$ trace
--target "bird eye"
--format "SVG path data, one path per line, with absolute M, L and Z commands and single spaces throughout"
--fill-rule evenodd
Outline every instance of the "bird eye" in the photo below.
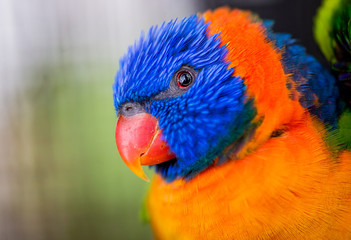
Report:
M 184 71 L 180 71 L 177 75 L 176 79 L 179 87 L 182 88 L 187 88 L 193 81 L 193 77 L 191 73 L 189 71 L 183 70 Z

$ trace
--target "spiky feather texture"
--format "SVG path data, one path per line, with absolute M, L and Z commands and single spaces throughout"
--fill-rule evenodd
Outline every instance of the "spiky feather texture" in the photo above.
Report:
M 158 239 L 337 239 L 349 239 L 351 235 L 351 181 L 351 153 L 337 148 L 332 149 L 325 141 L 328 129 L 323 122 L 333 122 L 337 95 L 333 96 L 335 81 L 325 70 L 288 36 L 279 35 L 267 37 L 267 30 L 257 18 L 253 19 L 249 13 L 236 10 L 220 9 L 203 14 L 209 24 L 210 34 L 220 32 L 222 44 L 227 46 L 229 66 L 235 69 L 233 75 L 240 75 L 247 87 L 248 95 L 254 99 L 257 115 L 263 117 L 261 125 L 256 129 L 254 137 L 248 144 L 254 143 L 255 149 L 239 159 L 230 161 L 223 165 L 210 167 L 203 171 L 190 181 L 178 180 L 168 183 L 157 174 L 151 187 L 147 203 L 150 213 L 153 229 Z M 350 114 L 343 115 L 338 129 L 342 129 L 349 123 Z M 341 136 L 334 136 L 334 140 L 339 144 L 344 141 Z M 283 129 L 282 134 L 272 134 L 272 129 Z M 320 112 L 313 113 L 313 106 L 319 107 Z M 318 83 L 319 79 L 327 83 Z
M 206 34 L 207 25 L 201 20 L 194 15 L 179 22 L 175 21 L 164 23 L 159 27 L 156 26 L 151 28 L 146 36 L 142 33 L 139 41 L 130 46 L 127 53 L 120 61 L 120 68 L 116 75 L 113 88 L 114 104 L 117 111 L 122 103 L 130 101 L 147 101 L 159 93 L 166 90 L 173 75 L 182 65 L 188 64 L 195 67 L 196 69 L 200 69 L 208 65 L 222 61 L 227 52 L 224 47 L 219 48 L 220 41 L 217 34 L 207 39 Z
M 135 101 L 143 103 L 147 110 L 158 119 L 165 139 L 177 156 L 174 160 L 156 166 L 158 173 L 153 181 L 146 204 L 150 212 L 151 221 L 156 237 L 162 239 L 351 239 L 351 208 L 351 153 L 343 147 L 334 147 L 326 142 L 327 136 L 335 141 L 335 146 L 350 143 L 350 137 L 346 131 L 351 115 L 347 112 L 343 114 L 340 123 L 336 124 L 336 117 L 338 96 L 334 78 L 327 73 L 315 59 L 310 56 L 287 35 L 273 33 L 269 26 L 249 12 L 222 8 L 213 12 L 209 11 L 200 16 L 193 16 L 178 23 L 172 22 L 150 30 L 149 34 L 132 47 L 120 63 L 120 69 L 116 76 L 114 88 L 114 96 L 116 111 L 124 102 Z M 167 90 L 174 72 L 184 65 L 193 66 L 198 72 L 196 81 L 183 95 L 160 100 L 157 95 Z M 228 154 L 224 165 L 212 164 L 223 155 Z M 244 142 L 239 141 L 244 136 L 250 136 Z M 234 149 L 239 148 L 240 152 L 231 151 L 234 144 Z M 328 124 L 336 125 L 329 129 Z
M 114 91 L 115 108 L 118 110 L 123 103 L 130 101 L 146 104 L 148 112 L 157 118 L 165 140 L 176 155 L 178 159 L 154 166 L 159 173 L 166 179 L 170 181 L 180 177 L 190 178 L 212 164 L 225 148 L 243 135 L 246 129 L 250 126 L 255 114 L 255 110 L 251 102 L 245 94 L 245 86 L 239 76 L 233 76 L 234 69 L 229 67 L 225 59 L 227 50 L 224 46 L 220 47 L 221 41 L 217 34 L 210 36 L 207 33 L 208 24 L 204 24 L 204 20 L 194 15 L 181 21 L 172 21 L 159 27 L 151 28 L 146 37 L 142 35 L 138 43 L 129 48 L 127 55 L 120 61 L 120 69 L 116 76 Z M 167 89 L 174 74 L 180 67 L 185 65 L 191 66 L 199 71 L 194 84 L 187 92 L 177 97 L 162 99 L 153 98 Z
M 228 50 L 233 41 L 223 42 L 218 33 L 208 34 L 208 26 L 203 19 L 194 15 L 179 22 L 173 21 L 151 28 L 146 36 L 142 35 L 139 41 L 129 48 L 128 52 L 120 62 L 120 69 L 117 74 L 114 86 L 114 98 L 116 111 L 125 102 L 140 102 L 147 106 L 147 110 L 159 120 L 159 125 L 163 131 L 164 138 L 172 150 L 178 157 L 174 160 L 153 166 L 161 175 L 169 181 L 179 178 L 191 178 L 219 159 L 222 164 L 227 158 L 223 152 L 228 146 L 251 132 L 254 127 L 259 125 L 260 121 L 267 123 L 276 122 L 278 111 L 269 116 L 269 110 L 261 107 L 267 99 L 263 98 L 261 92 L 251 96 L 246 91 L 246 85 L 251 85 L 240 78 L 239 66 L 230 66 L 228 60 Z M 289 34 L 279 34 L 272 31 L 272 22 L 267 21 L 262 23 L 256 16 L 254 20 L 256 24 L 261 25 L 268 41 L 273 43 L 282 54 L 281 65 L 286 75 L 290 76 L 291 81 L 287 79 L 281 79 L 289 89 L 289 95 L 292 100 L 298 99 L 302 107 L 307 109 L 314 115 L 331 126 L 335 127 L 337 123 L 337 104 L 338 92 L 335 80 L 314 58 L 306 53 L 304 48 L 296 44 Z M 185 93 L 178 97 L 162 99 L 153 99 L 159 94 L 166 91 L 175 72 L 183 65 L 193 66 L 199 72 L 195 84 Z M 262 123 L 261 129 L 267 129 L 264 138 L 258 142 L 268 138 L 272 132 L 281 127 L 278 123 L 269 127 Z M 262 85 L 267 84 L 278 86 L 272 74 L 272 82 L 267 78 L 262 80 Z M 238 142 L 229 153 L 237 151 L 246 143 Z M 244 149 L 241 156 L 257 147 L 258 143 Z M 256 107 L 260 109 L 261 113 L 257 115 L 255 121 Z M 277 95 L 266 88 L 266 94 Z M 261 87 L 255 86 L 249 87 L 251 91 Z M 244 80 L 248 81 L 249 77 L 243 73 Z M 255 99 L 255 107 L 249 98 Z M 285 101 L 277 97 L 276 102 Z M 256 135 L 254 139 L 261 139 Z M 257 77 L 255 81 L 260 82 Z M 245 141 L 251 140 L 247 137 Z

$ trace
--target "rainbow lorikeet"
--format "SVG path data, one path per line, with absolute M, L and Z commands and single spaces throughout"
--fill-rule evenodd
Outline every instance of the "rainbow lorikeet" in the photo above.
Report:
M 322 35 L 319 42 L 327 52 L 335 72 L 331 73 L 326 69 L 288 34 L 273 33 L 271 21 L 264 21 L 248 11 L 221 8 L 177 21 L 172 21 L 153 28 L 128 50 L 127 54 L 121 59 L 113 87 L 115 107 L 119 118 L 116 127 L 116 142 L 121 157 L 131 170 L 143 179 L 147 179 L 140 165 L 149 165 L 156 170 L 146 202 L 156 239 L 351 239 L 351 116 L 347 94 L 340 94 L 340 87 L 345 90 L 350 79 L 350 27 L 351 1 L 339 0 L 341 7 L 327 8 L 334 13 L 325 14 L 321 11 L 317 18 L 316 36 Z M 328 27 L 319 27 L 328 18 Z

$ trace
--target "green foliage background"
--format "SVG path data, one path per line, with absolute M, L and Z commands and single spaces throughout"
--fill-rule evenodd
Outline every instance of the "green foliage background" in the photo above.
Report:
M 114 138 L 116 119 L 112 96 L 112 86 L 118 66 L 118 60 L 139 36 L 141 30 L 147 30 L 151 26 L 177 17 L 181 18 L 199 11 L 195 0 L 155 0 L 147 1 L 141 0 L 117 1 L 103 0 L 35 0 L 31 1 L 13 0 L 0 0 L 0 240 L 88 240 L 153 239 L 150 226 L 141 220 L 141 209 L 149 184 L 140 179 L 130 171 L 119 157 Z
M 140 215 L 142 203 L 148 184 L 135 176 L 124 164 L 119 157 L 115 144 L 114 133 L 116 118 L 112 102 L 111 87 L 115 71 L 114 67 L 100 64 L 82 66 L 86 71 L 69 66 L 46 66 L 35 73 L 36 82 L 26 92 L 26 101 L 32 111 L 27 115 L 23 113 L 21 124 L 26 124 L 29 131 L 28 137 L 18 139 L 19 145 L 26 148 L 22 151 L 17 152 L 18 156 L 25 154 L 31 159 L 31 164 L 23 169 L 23 174 L 20 179 L 18 205 L 22 209 L 20 219 L 20 226 L 24 239 L 151 239 L 151 232 L 148 225 L 141 222 Z

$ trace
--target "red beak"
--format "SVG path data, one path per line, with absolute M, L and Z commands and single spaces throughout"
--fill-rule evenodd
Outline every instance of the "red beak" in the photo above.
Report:
M 171 151 L 166 143 L 162 138 L 162 132 L 159 128 L 157 119 L 148 113 L 140 113 L 135 115 L 127 117 L 122 115 L 119 118 L 117 122 L 115 136 L 118 150 L 122 159 L 131 170 L 138 176 L 146 181 L 150 181 L 142 169 L 141 165 L 152 165 L 161 163 L 172 159 L 177 156 Z

